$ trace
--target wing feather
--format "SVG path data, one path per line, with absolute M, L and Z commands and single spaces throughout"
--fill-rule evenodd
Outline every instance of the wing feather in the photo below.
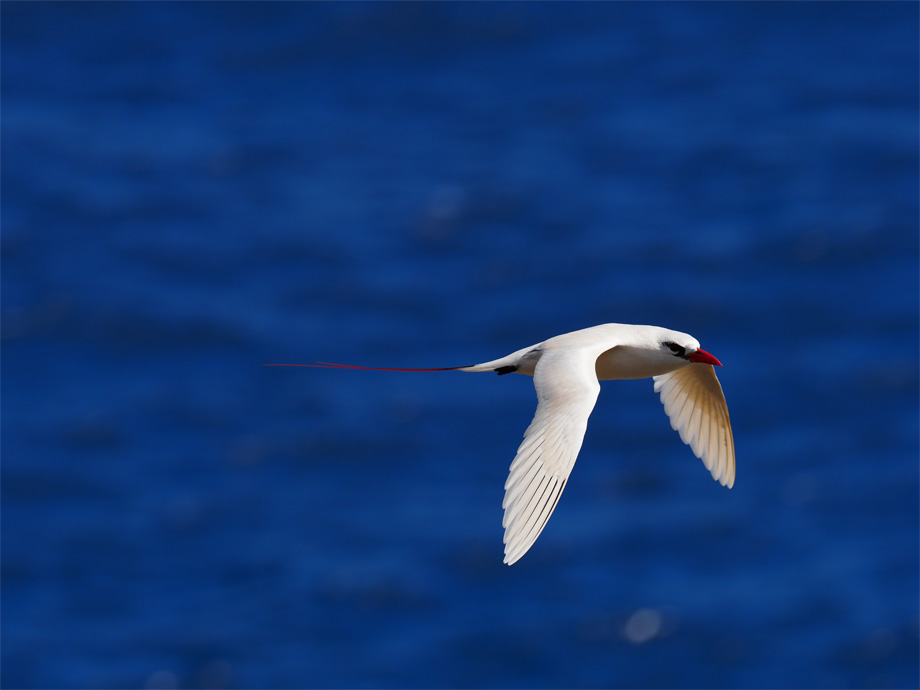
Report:
M 537 410 L 511 465 L 503 505 L 505 512 L 503 520 L 506 564 L 512 564 L 527 552 L 543 530 L 557 504 L 582 444 L 589 416 L 594 407 L 600 387 L 596 377 L 595 365 L 599 352 L 594 348 L 568 349 L 562 350 L 544 350 L 535 366 L 534 381 L 538 399 Z
M 723 392 L 712 366 L 707 364 L 693 364 L 667 374 L 653 377 L 655 391 L 660 393 L 661 401 L 674 429 L 678 431 L 683 442 L 690 446 L 695 455 L 700 458 L 715 480 L 728 487 L 732 488 L 735 478 L 735 454 L 729 415 Z

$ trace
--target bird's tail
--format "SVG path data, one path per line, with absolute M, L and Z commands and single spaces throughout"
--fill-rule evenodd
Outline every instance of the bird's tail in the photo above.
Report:
M 265 366 L 305 367 L 405 372 L 459 371 L 470 372 L 496 372 L 500 375 L 515 372 L 533 375 L 534 366 L 540 354 L 539 345 L 528 347 L 496 360 L 467 366 L 431 368 L 397 368 L 373 367 L 325 362 L 318 362 L 311 364 L 298 364 L 276 363 L 266 364 Z
M 320 368 L 350 369 L 367 370 L 409 372 L 419 372 L 442 371 L 465 369 L 461 367 L 427 368 L 393 368 L 371 367 L 325 362 L 317 362 L 312 364 L 301 364 L 273 363 L 265 364 L 265 366 L 307 367 Z

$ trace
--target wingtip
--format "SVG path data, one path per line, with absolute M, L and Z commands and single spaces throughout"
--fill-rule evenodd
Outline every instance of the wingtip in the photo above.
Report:
M 713 477 L 723 486 L 729 489 L 733 487 L 735 480 L 735 476 L 734 467 L 729 471 L 721 472 L 717 477 L 714 473 Z

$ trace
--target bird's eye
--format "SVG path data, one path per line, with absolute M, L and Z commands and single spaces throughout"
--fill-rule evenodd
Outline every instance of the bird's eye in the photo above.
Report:
M 686 351 L 685 348 L 673 342 L 667 341 L 662 344 L 667 347 L 677 356 L 684 356 Z

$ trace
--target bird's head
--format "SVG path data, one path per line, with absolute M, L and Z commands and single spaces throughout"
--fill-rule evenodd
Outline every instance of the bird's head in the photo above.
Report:
M 662 353 L 685 360 L 691 363 L 698 363 L 722 366 L 720 361 L 709 353 L 701 349 L 698 341 L 688 335 L 671 331 L 657 344 Z

